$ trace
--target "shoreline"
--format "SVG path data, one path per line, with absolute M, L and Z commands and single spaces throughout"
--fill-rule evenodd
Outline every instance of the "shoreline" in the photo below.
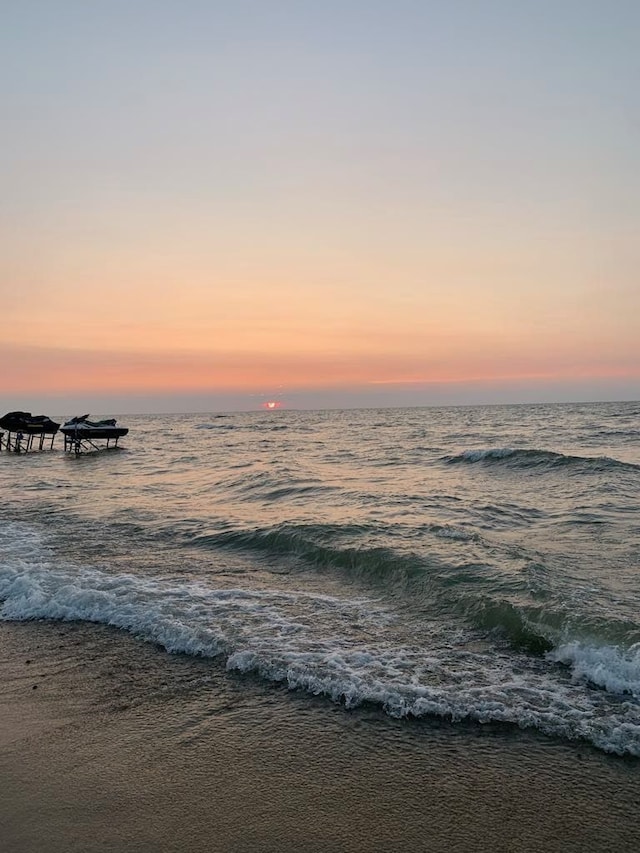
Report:
M 117 629 L 77 623 L 0 623 L 0 770 L 3 782 L 0 798 L 3 853 L 123 851 L 188 851 L 192 853 L 268 851 L 446 851 L 631 851 L 640 848 L 637 807 L 640 796 L 638 761 L 603 754 L 585 744 L 559 742 L 528 731 L 499 732 L 479 726 L 433 725 L 394 720 L 368 708 L 349 712 L 325 700 L 236 677 L 209 660 L 169 654 Z

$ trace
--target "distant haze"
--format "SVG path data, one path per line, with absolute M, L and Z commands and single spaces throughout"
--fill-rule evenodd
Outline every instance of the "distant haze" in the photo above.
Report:
M 511 386 L 474 388 L 467 385 L 456 388 L 448 384 L 435 388 L 384 390 L 377 392 L 364 388 L 310 392 L 295 392 L 274 397 L 258 394 L 207 394 L 107 396 L 88 393 L 81 396 L 57 396 L 37 395 L 0 398 L 1 412 L 17 409 L 53 415 L 67 415 L 91 413 L 97 415 L 163 413 L 232 412 L 268 410 L 268 401 L 276 401 L 278 410 L 296 409 L 309 410 L 366 408 L 452 406 L 494 404 L 615 401 L 640 400 L 640 394 L 622 383 L 600 383 L 566 385 L 558 382 L 555 386 L 533 384 L 525 389 Z

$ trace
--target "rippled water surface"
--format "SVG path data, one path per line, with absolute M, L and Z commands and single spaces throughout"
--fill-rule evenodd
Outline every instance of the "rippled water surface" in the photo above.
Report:
M 370 700 L 389 714 L 505 722 L 538 729 L 555 738 L 584 739 L 609 752 L 640 756 L 640 403 L 319 412 L 281 411 L 222 415 L 135 416 L 118 419 L 131 429 L 120 450 L 70 457 L 61 451 L 0 455 L 0 614 L 4 620 L 84 620 L 118 626 L 168 649 L 223 660 L 229 670 L 245 671 L 353 706 Z

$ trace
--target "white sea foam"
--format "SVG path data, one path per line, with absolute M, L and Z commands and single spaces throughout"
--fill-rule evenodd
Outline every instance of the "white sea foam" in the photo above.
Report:
M 432 528 L 435 535 L 440 538 L 463 542 L 478 541 L 480 537 L 476 531 L 464 529 L 450 524 L 445 525 L 433 525 Z
M 290 689 L 303 689 L 314 694 L 327 696 L 351 709 L 364 702 L 372 702 L 382 706 L 389 715 L 395 717 L 436 715 L 453 721 L 472 720 L 482 723 L 501 722 L 536 728 L 549 735 L 585 739 L 607 752 L 640 756 L 640 726 L 636 703 L 621 703 L 616 714 L 605 717 L 599 712 L 600 704 L 586 696 L 576 697 L 559 684 L 553 685 L 544 679 L 533 678 L 527 686 L 507 668 L 501 670 L 500 665 L 488 666 L 484 673 L 487 683 L 475 671 L 474 678 L 460 682 L 455 679 L 444 685 L 436 686 L 420 682 L 419 667 L 401 676 L 391 674 L 384 651 L 376 659 L 376 667 L 355 666 L 348 656 L 332 655 L 332 666 L 327 666 L 327 660 L 309 655 L 295 656 L 287 661 L 267 659 L 257 653 L 245 650 L 228 656 L 227 668 L 246 672 L 253 671 L 265 678 L 286 683 Z M 411 670 L 410 652 L 400 668 Z M 395 650 L 396 661 L 403 655 L 399 650 Z
M 460 458 L 470 462 L 477 462 L 486 459 L 504 459 L 513 456 L 517 451 L 512 448 L 492 448 L 488 449 L 468 450 L 461 453 Z
M 223 658 L 229 670 L 249 672 L 353 706 L 368 701 L 377 703 L 393 716 L 436 714 L 454 720 L 498 721 L 533 727 L 556 736 L 587 738 L 604 750 L 640 756 L 640 720 L 636 698 L 613 697 L 580 682 L 577 661 L 592 680 L 618 693 L 621 684 L 636 684 L 638 658 L 611 655 L 598 658 L 597 652 L 566 646 L 553 660 L 571 660 L 575 679 L 564 678 L 545 661 L 498 651 L 483 653 L 466 647 L 452 627 L 421 622 L 423 637 L 399 638 L 392 613 L 371 598 L 346 599 L 295 591 L 214 587 L 201 581 L 109 573 L 93 567 L 56 562 L 36 534 L 15 526 L 0 542 L 5 557 L 0 566 L 0 618 L 6 620 L 51 619 L 92 621 L 119 627 L 174 652 Z
M 574 680 L 584 679 L 614 694 L 629 694 L 640 700 L 640 643 L 627 650 L 623 650 L 616 646 L 596 646 L 578 642 L 572 642 L 560 646 L 547 654 L 548 659 L 571 666 Z

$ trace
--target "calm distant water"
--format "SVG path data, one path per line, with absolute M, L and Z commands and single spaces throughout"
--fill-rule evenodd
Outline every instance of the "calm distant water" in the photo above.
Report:
M 170 651 L 215 658 L 227 667 L 353 706 L 370 701 L 392 716 L 437 716 L 448 720 L 499 721 L 537 729 L 554 738 L 585 740 L 608 752 L 640 756 L 640 403 L 318 412 L 283 411 L 221 415 L 134 416 L 118 419 L 131 430 L 121 449 L 77 458 L 64 455 L 60 436 L 53 452 L 0 455 L 0 619 L 84 620 L 117 626 Z

